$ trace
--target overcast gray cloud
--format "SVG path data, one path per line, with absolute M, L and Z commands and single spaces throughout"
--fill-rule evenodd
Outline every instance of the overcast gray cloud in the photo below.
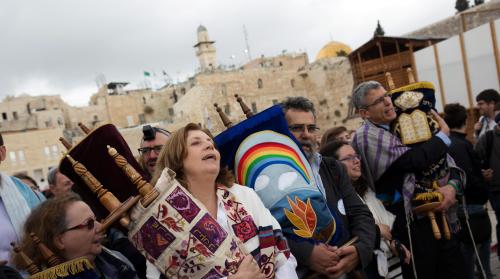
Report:
M 331 39 L 349 44 L 353 49 L 364 43 L 372 36 L 378 18 L 388 35 L 401 35 L 454 14 L 455 0 L 240 0 L 186 0 L 178 1 L 156 0 L 30 0 L 1 0 L 0 8 L 0 97 L 25 93 L 33 95 L 48 94 L 59 94 L 72 105 L 85 105 L 90 95 L 96 91 L 95 77 L 102 72 L 108 81 L 128 81 L 139 87 L 144 70 L 160 74 L 163 69 L 175 80 L 191 75 L 198 66 L 193 47 L 196 41 L 196 29 L 201 23 L 207 27 L 211 38 L 216 41 L 218 62 L 224 64 L 237 64 L 246 62 L 243 24 L 247 29 L 252 57 L 278 55 L 283 49 L 290 52 L 307 51 L 311 62 L 320 48 Z

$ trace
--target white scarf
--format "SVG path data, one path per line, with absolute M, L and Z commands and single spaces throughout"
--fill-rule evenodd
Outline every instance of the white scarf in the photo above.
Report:
M 15 232 L 17 236 L 18 240 L 20 240 L 22 236 L 23 226 L 25 221 L 31 210 L 21 192 L 20 192 L 12 178 L 2 173 L 0 173 L 1 180 L 0 185 L 0 197 L 1 197 L 7 213 L 13 226 Z

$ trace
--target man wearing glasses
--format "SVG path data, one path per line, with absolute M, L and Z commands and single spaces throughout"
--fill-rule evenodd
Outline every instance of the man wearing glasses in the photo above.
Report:
M 336 229 L 342 230 L 342 239 L 339 243 L 345 243 L 350 237 L 359 236 L 359 242 L 340 249 L 324 244 L 315 244 L 308 242 L 298 242 L 288 238 L 289 245 L 298 262 L 297 273 L 301 279 L 315 272 L 322 274 L 321 278 L 325 277 L 332 278 L 341 278 L 358 266 L 366 267 L 372 257 L 375 239 L 374 220 L 369 210 L 356 194 L 344 167 L 333 158 L 323 157 L 317 152 L 318 127 L 316 125 L 316 118 L 313 102 L 303 97 L 290 97 L 281 103 L 291 132 L 299 142 L 312 168 L 315 180 L 326 201 L 330 210 L 334 211 L 342 219 L 342 225 Z
M 153 127 L 149 125 L 145 125 L 143 128 L 143 135 L 140 148 L 138 150 L 140 155 L 139 159 L 139 163 L 148 174 L 150 179 L 154 175 L 156 163 L 159 154 L 163 146 L 167 141 L 170 136 L 170 132 L 166 130 L 157 127 Z
M 387 210 L 397 216 L 391 232 L 394 237 L 401 240 L 404 245 L 411 248 L 415 267 L 403 264 L 403 278 L 414 278 L 414 271 L 419 278 L 464 278 L 462 260 L 458 244 L 453 234 L 450 240 L 442 239 L 437 241 L 432 232 L 429 219 L 419 216 L 407 217 L 411 212 L 411 205 L 406 206 L 404 201 L 413 199 L 414 189 L 420 187 L 416 182 L 415 174 L 420 174 L 446 157 L 448 147 L 451 143 L 449 137 L 449 129 L 445 121 L 433 110 L 432 115 L 439 124 L 440 130 L 428 140 L 419 144 L 409 147 L 402 144 L 398 137 L 391 133 L 390 126 L 397 116 L 391 98 L 381 84 L 375 81 L 368 81 L 360 84 L 353 90 L 352 101 L 359 114 L 364 120 L 364 124 L 357 130 L 352 143 L 353 147 L 361 157 L 363 175 L 369 185 L 376 193 L 378 198 L 382 200 Z M 461 179 L 457 177 L 456 173 L 450 171 L 447 185 L 441 187 L 437 190 L 444 196 L 440 206 L 436 208 L 437 212 L 445 211 L 456 203 L 456 195 L 461 183 Z M 411 235 L 411 244 L 408 236 Z M 455 220 L 449 220 L 450 224 Z

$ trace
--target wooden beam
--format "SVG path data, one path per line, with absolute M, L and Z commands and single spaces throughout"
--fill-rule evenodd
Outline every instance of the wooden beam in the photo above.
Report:
M 385 68 L 385 66 L 383 52 L 381 47 L 381 43 L 379 42 L 376 43 L 376 44 L 378 48 L 379 54 L 381 60 L 383 65 L 384 65 L 384 70 Z
M 433 47 L 434 56 L 437 74 L 438 78 L 438 82 L 440 91 L 441 101 L 443 107 L 443 109 L 446 104 L 446 101 L 444 89 L 442 77 L 441 67 L 440 66 L 439 55 L 437 45 L 434 44 Z
M 491 36 L 493 48 L 494 58 L 495 56 L 495 61 L 497 76 L 497 80 L 500 87 L 500 64 L 499 51 L 498 46 L 496 33 L 496 29 L 494 21 L 491 21 L 489 22 L 490 26 Z
M 365 81 L 364 72 L 363 70 L 361 57 L 359 52 L 357 52 L 357 56 L 359 65 L 359 68 L 360 70 L 363 83 Z
M 398 59 L 400 66 L 401 69 L 405 68 L 404 67 L 402 63 L 401 55 L 398 41 L 396 39 L 395 43 L 397 52 Z
M 462 61 L 464 69 L 464 73 L 468 98 L 469 104 L 469 108 L 473 108 L 474 106 L 472 92 L 471 83 L 470 79 L 468 63 L 467 59 L 467 55 L 465 47 L 463 31 L 459 35 L 460 49 L 461 51 Z
M 461 30 L 462 32 L 466 32 L 467 31 L 466 28 L 466 20 L 465 15 L 467 14 L 463 13 L 461 15 L 460 13 L 461 25 Z
M 417 71 L 415 59 L 413 48 L 412 42 L 409 42 L 408 45 L 410 52 L 411 61 L 411 65 L 413 72 L 416 83 L 417 82 L 419 81 L 418 73 Z

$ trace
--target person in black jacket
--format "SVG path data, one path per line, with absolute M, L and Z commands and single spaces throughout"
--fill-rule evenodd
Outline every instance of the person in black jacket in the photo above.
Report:
M 315 272 L 320 273 L 323 277 L 338 278 L 344 274 L 348 273 L 357 267 L 366 267 L 372 258 L 373 249 L 375 237 L 374 220 L 368 208 L 361 200 L 352 187 L 344 166 L 333 158 L 323 157 L 316 151 L 317 128 L 314 107 L 311 101 L 303 97 L 290 97 L 282 103 L 289 129 L 299 142 L 312 168 L 314 176 L 320 190 L 325 197 L 329 208 L 336 211 L 337 216 L 341 216 L 342 224 L 342 239 L 339 243 L 344 243 L 354 236 L 359 236 L 359 242 L 340 249 L 323 244 L 315 245 L 309 242 L 297 242 L 289 239 L 289 246 L 298 263 L 297 272 L 300 278 L 306 277 Z
M 417 187 L 416 180 L 416 175 L 429 170 L 433 166 L 437 166 L 441 160 L 446 157 L 450 141 L 448 137 L 449 129 L 443 119 L 433 110 L 433 116 L 439 125 L 440 131 L 428 140 L 411 148 L 402 144 L 400 140 L 389 129 L 392 122 L 397 118 L 390 96 L 381 84 L 375 81 L 368 81 L 360 84 L 354 89 L 352 99 L 354 106 L 364 121 L 363 125 L 358 129 L 352 143 L 353 147 L 362 159 L 362 169 L 370 187 L 375 190 L 377 197 L 383 201 L 386 209 L 396 215 L 393 230 L 393 237 L 400 239 L 405 246 L 410 247 L 413 257 L 412 267 L 403 265 L 403 274 L 405 278 L 412 278 L 415 274 L 419 278 L 464 278 L 463 260 L 460 256 L 460 250 L 455 234 L 448 240 L 444 238 L 437 240 L 433 234 L 429 218 L 412 214 L 410 201 L 414 198 L 414 191 Z M 456 197 L 462 190 L 461 170 L 452 168 L 449 172 L 449 176 L 444 185 L 438 188 L 443 197 L 441 204 L 434 210 L 438 212 L 446 211 L 456 204 Z M 448 214 L 448 220 L 453 231 L 457 229 L 456 214 Z
M 449 148 L 449 153 L 453 158 L 458 166 L 464 170 L 466 174 L 466 185 L 464 193 L 469 222 L 474 240 L 478 250 L 482 265 L 486 274 L 487 278 L 491 278 L 490 257 L 491 231 L 491 223 L 485 207 L 488 200 L 488 190 L 482 176 L 480 166 L 480 161 L 478 156 L 473 149 L 473 145 L 466 139 L 466 133 L 465 129 L 467 116 L 466 108 L 457 103 L 453 104 L 447 104 L 444 109 L 445 114 L 444 118 L 450 129 L 450 136 L 451 144 Z M 461 205 L 458 212 L 463 228 L 461 235 L 461 247 L 464 258 L 467 276 L 471 279 L 475 278 L 474 265 L 476 259 L 473 246 L 470 235 L 467 228 L 465 212 Z

